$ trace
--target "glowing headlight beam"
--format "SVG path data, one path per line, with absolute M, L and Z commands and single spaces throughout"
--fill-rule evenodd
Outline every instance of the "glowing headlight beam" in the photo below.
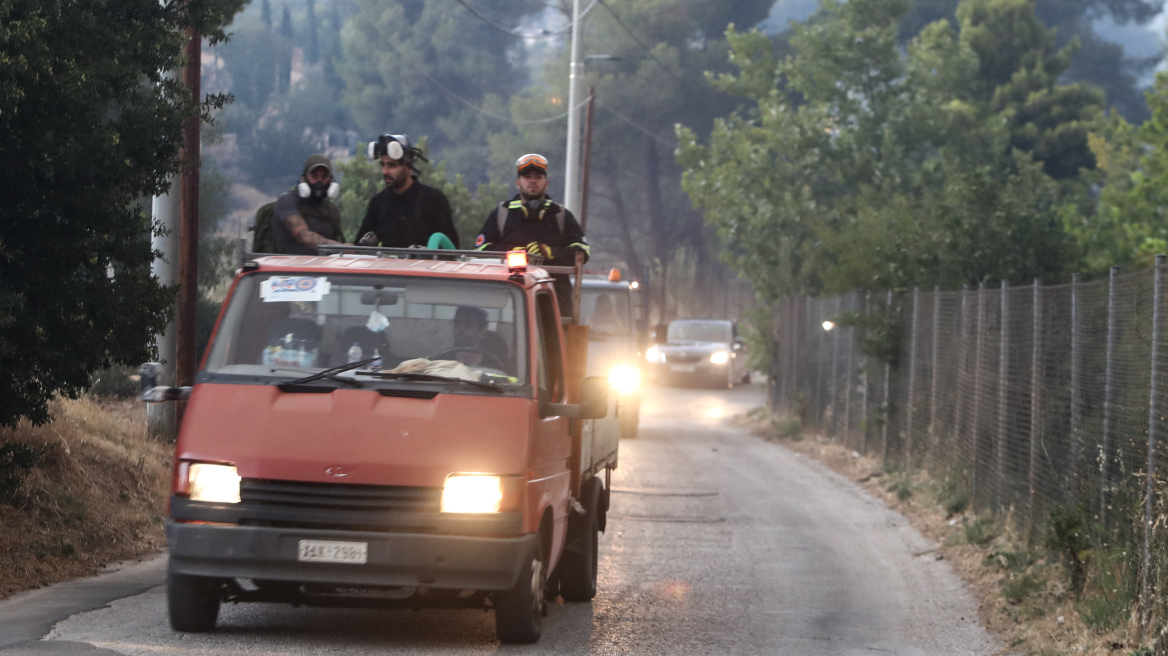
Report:
M 440 510 L 445 513 L 495 513 L 500 511 L 503 495 L 501 477 L 494 475 L 470 474 L 455 474 L 447 477 L 443 487 Z
M 635 392 L 639 389 L 641 381 L 641 376 L 639 368 L 629 365 L 617 365 L 611 369 L 608 378 L 609 384 L 619 393 L 623 395 L 631 394 Z
M 728 352 L 724 351 L 716 351 L 710 355 L 709 361 L 713 364 L 717 365 L 721 365 L 726 364 L 729 360 L 729 356 Z
M 648 347 L 645 355 L 648 362 L 653 363 L 658 363 L 663 361 L 659 348 L 655 345 Z
M 193 501 L 198 501 L 222 503 L 240 503 L 240 477 L 235 466 L 200 463 L 195 463 L 190 465 L 188 472 L 189 498 Z

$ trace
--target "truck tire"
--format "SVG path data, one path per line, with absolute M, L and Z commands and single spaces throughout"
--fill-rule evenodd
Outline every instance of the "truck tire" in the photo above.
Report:
M 545 589 L 547 585 L 547 563 L 542 546 L 538 541 L 529 554 L 514 586 L 510 589 L 494 593 L 493 599 L 496 615 L 496 636 L 502 643 L 523 644 L 535 643 L 540 638 L 545 602 Z
M 637 437 L 639 421 L 639 399 L 621 405 L 621 412 L 619 420 L 619 438 L 633 438 Z
M 559 571 L 560 594 L 567 601 L 587 602 L 593 599 L 597 593 L 599 514 L 599 482 L 594 479 L 590 485 L 584 499 L 585 515 L 579 518 L 580 532 L 575 533 L 575 541 L 566 547 L 562 556 Z
M 168 570 L 167 589 L 168 612 L 171 626 L 174 630 L 182 632 L 209 632 L 214 629 L 220 606 L 222 583 L 217 579 L 179 574 Z

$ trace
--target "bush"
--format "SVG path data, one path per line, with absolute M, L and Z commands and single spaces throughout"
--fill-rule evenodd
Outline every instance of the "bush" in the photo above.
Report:
M 87 393 L 92 397 L 105 398 L 128 398 L 133 397 L 139 392 L 139 383 L 131 377 L 136 374 L 136 368 L 121 366 L 114 366 L 93 372 L 90 377 L 90 386 Z
M 36 463 L 43 453 L 21 442 L 14 442 L 0 447 L 0 500 L 11 500 L 15 497 L 27 473 Z

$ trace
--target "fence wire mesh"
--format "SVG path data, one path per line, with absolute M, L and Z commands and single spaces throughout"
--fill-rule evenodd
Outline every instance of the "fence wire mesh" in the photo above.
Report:
M 1161 262 L 1151 270 L 1084 283 L 1077 278 L 1068 285 L 985 286 L 958 291 L 918 290 L 897 295 L 853 293 L 827 298 L 784 298 L 773 309 L 777 347 L 772 365 L 770 399 L 773 408 L 853 449 L 883 459 L 887 465 L 964 484 L 972 510 L 1009 518 L 1032 541 L 1058 509 L 1075 508 L 1112 535 L 1116 544 L 1129 544 L 1142 555 L 1140 580 L 1146 595 L 1168 571 L 1151 560 L 1155 532 L 1165 527 L 1168 504 L 1153 486 L 1163 472 L 1168 358 L 1164 351 L 1165 289 L 1168 267 Z

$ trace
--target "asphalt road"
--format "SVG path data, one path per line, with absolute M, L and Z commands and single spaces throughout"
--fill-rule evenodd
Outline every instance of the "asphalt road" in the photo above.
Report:
M 593 603 L 558 603 L 549 608 L 540 642 L 532 647 L 500 646 L 494 639 L 493 615 L 479 611 L 396 611 L 301 608 L 264 604 L 224 605 L 214 634 L 176 634 L 168 628 L 165 609 L 164 558 L 99 578 L 44 590 L 0 603 L 0 655 L 43 654 L 123 654 L 135 656 L 297 656 L 311 654 L 455 654 L 523 651 L 534 654 L 929 654 L 995 654 L 1001 647 L 978 625 L 975 602 L 944 561 L 912 556 L 934 546 L 899 517 L 846 479 L 775 444 L 764 442 L 723 421 L 763 404 L 758 385 L 723 391 L 683 388 L 650 388 L 643 403 L 641 437 L 622 442 L 607 533 L 601 537 L 599 594 Z

